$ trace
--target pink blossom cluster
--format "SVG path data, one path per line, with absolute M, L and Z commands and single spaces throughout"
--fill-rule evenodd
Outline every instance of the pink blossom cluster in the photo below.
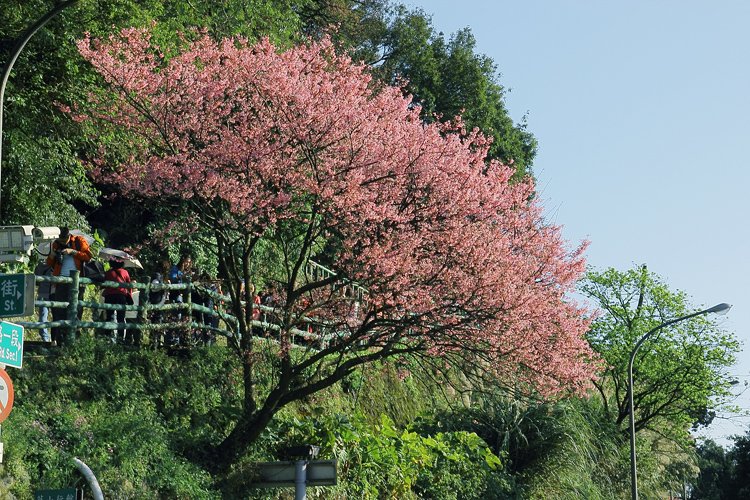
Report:
M 365 67 L 336 52 L 329 38 L 281 51 L 266 39 L 252 45 L 240 38 L 216 42 L 204 36 L 170 59 L 152 44 L 148 30 L 128 29 L 102 42 L 85 38 L 78 43 L 81 54 L 99 71 L 112 91 L 92 94 L 80 114 L 118 126 L 139 141 L 127 163 L 112 165 L 102 159 L 92 173 L 100 180 L 115 183 L 124 195 L 149 199 L 175 199 L 189 202 L 197 226 L 242 228 L 260 236 L 284 221 L 297 221 L 317 235 L 337 240 L 336 269 L 369 289 L 359 316 L 364 323 L 350 327 L 373 336 L 382 335 L 394 319 L 409 314 L 415 324 L 399 335 L 435 356 L 481 351 L 487 369 L 530 385 L 543 393 L 585 388 L 593 373 L 593 354 L 583 336 L 587 326 L 582 308 L 565 298 L 584 269 L 583 246 L 568 249 L 559 229 L 544 222 L 531 180 L 511 184 L 512 167 L 485 159 L 490 141 L 477 130 L 465 131 L 460 118 L 445 124 L 425 124 L 418 109 L 400 88 L 375 84 Z M 305 314 L 315 313 L 314 294 L 306 296 Z M 326 302 L 317 313 L 345 310 Z

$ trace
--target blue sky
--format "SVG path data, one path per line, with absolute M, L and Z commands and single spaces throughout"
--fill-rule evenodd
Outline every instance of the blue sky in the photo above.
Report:
M 412 0 L 402 2 L 432 15 L 434 27 L 447 35 L 468 25 L 477 39 L 477 51 L 491 57 L 497 63 L 501 83 L 509 90 L 505 101 L 516 122 L 527 114 L 529 129 L 539 141 L 538 155 L 533 168 L 550 221 L 563 226 L 568 241 L 591 240 L 587 261 L 594 267 L 625 269 L 644 262 L 675 289 L 686 291 L 697 308 L 727 301 L 733 308 L 721 323 L 745 344 L 731 373 L 742 383 L 750 381 L 750 303 L 747 290 L 750 279 L 748 216 L 750 212 L 750 173 L 747 149 L 750 144 L 750 69 L 746 54 L 750 44 L 750 1 L 633 0 L 626 2 L 536 0 L 509 2 L 487 0 Z M 745 433 L 750 417 L 717 420 L 706 433 L 724 445 L 729 435 Z M 746 410 L 750 410 L 750 389 L 736 400 Z

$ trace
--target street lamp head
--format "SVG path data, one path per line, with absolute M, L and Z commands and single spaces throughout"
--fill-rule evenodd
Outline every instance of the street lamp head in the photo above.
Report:
M 713 313 L 720 314 L 722 315 L 727 313 L 732 306 L 729 304 L 725 303 L 721 303 L 719 304 L 714 306 L 707 310 L 708 313 Z

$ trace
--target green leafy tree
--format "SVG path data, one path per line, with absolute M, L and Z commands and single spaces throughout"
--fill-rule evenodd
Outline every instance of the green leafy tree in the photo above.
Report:
M 730 489 L 735 496 L 734 497 L 728 496 L 725 498 L 746 498 L 750 497 L 750 428 L 744 435 L 734 436 L 733 448 L 729 451 L 728 456 L 731 461 L 732 472 L 733 480 L 732 478 Z
M 695 483 L 692 488 L 690 498 L 694 499 L 711 500 L 718 500 L 726 498 L 726 488 L 731 484 L 734 468 L 731 460 L 725 449 L 712 440 L 709 439 L 697 447 L 698 464 L 700 471 Z
M 86 180 L 84 170 L 73 154 L 76 145 L 65 137 L 71 135 L 72 122 L 54 109 L 54 101 L 60 98 L 66 77 L 66 60 L 62 57 L 47 57 L 58 49 L 62 31 L 59 19 L 55 19 L 36 35 L 21 54 L 10 74 L 5 94 L 3 134 L 2 181 L 2 204 L 0 208 L 0 218 L 4 223 L 48 225 L 54 222 L 85 226 L 85 221 L 73 205 L 81 203 L 94 205 L 96 192 Z M 44 13 L 52 9 L 52 3 L 36 2 L 8 2 L 3 4 L 3 15 L 0 21 L 0 60 L 5 68 L 18 38 Z
M 722 329 L 713 317 L 699 316 L 662 329 L 640 349 L 634 367 L 635 431 L 647 429 L 677 441 L 687 437 L 687 431 L 691 425 L 705 423 L 710 410 L 727 402 L 730 395 L 731 378 L 727 370 L 734 362 L 739 345 L 734 335 Z M 620 426 L 624 434 L 628 432 L 627 368 L 632 350 L 642 336 L 662 323 L 695 312 L 684 292 L 671 290 L 661 279 L 643 266 L 622 272 L 611 268 L 600 272 L 590 272 L 580 286 L 581 292 L 591 299 L 598 310 L 591 325 L 588 337 L 592 346 L 601 356 L 604 362 L 599 379 L 593 383 L 604 405 L 604 412 Z
M 700 473 L 694 481 L 690 490 L 690 498 L 694 500 L 731 500 L 748 498 L 750 494 L 750 430 L 743 435 L 733 436 L 732 448 L 726 449 L 709 439 L 697 447 L 698 462 L 700 469 Z

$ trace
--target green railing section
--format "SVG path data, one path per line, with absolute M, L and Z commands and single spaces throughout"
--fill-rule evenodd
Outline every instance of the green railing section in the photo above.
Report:
M 189 332 L 204 331 L 226 337 L 228 342 L 239 346 L 239 320 L 228 310 L 231 306 L 231 298 L 200 284 L 190 282 L 179 284 L 140 282 L 125 283 L 109 282 L 97 283 L 82 277 L 77 270 L 68 277 L 35 276 L 36 283 L 69 284 L 69 295 L 66 303 L 49 300 L 35 300 L 35 308 L 43 307 L 65 309 L 67 319 L 42 322 L 36 321 L 14 321 L 26 329 L 64 328 L 68 342 L 75 340 L 76 331 L 81 329 L 108 330 L 138 330 L 144 332 L 183 331 L 188 342 L 194 342 Z M 102 301 L 79 300 L 79 290 L 80 286 L 95 287 L 99 297 L 103 288 L 130 288 L 138 291 L 139 303 L 132 305 L 107 304 Z M 266 331 L 278 331 L 282 328 L 272 320 L 281 312 L 268 306 L 242 303 L 244 307 L 258 308 L 261 312 L 259 320 L 252 320 L 250 326 Z M 331 335 L 326 333 L 326 324 L 310 318 L 304 318 L 305 322 L 314 326 L 317 334 L 291 327 L 290 333 L 311 342 L 324 343 Z M 149 298 L 151 292 L 162 292 L 167 296 L 174 291 L 182 293 L 182 302 L 151 304 Z M 125 323 L 120 323 L 98 319 L 104 311 L 122 311 L 136 315 Z M 213 301 L 214 307 L 209 308 L 192 300 L 196 293 Z M 91 310 L 91 319 L 79 319 L 79 308 Z M 200 314 L 204 321 L 195 321 L 194 313 Z M 219 327 L 211 326 L 217 322 L 205 318 L 217 318 Z
M 305 267 L 306 275 L 314 281 L 324 279 L 333 276 L 337 276 L 336 272 L 326 267 L 311 260 L 308 260 Z M 337 285 L 341 286 L 343 285 L 351 287 L 355 299 L 361 302 L 368 293 L 367 289 L 355 282 L 347 280 L 343 280 Z

